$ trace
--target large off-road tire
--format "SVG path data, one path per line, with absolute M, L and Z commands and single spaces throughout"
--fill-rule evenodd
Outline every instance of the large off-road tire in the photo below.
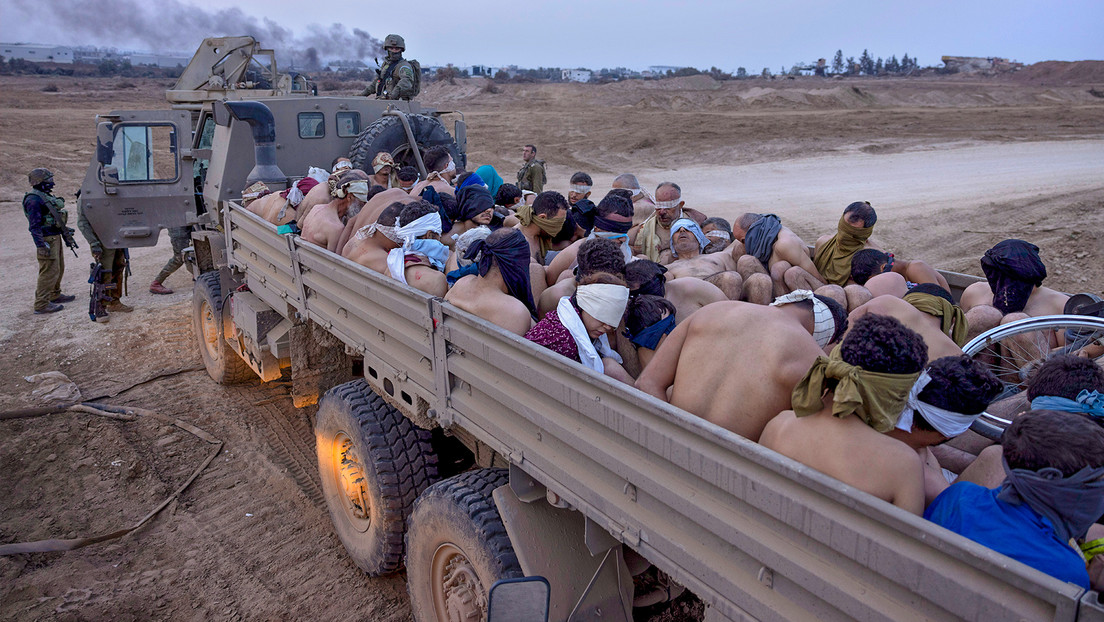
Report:
M 224 328 L 223 301 L 218 272 L 208 272 L 202 274 L 195 280 L 193 292 L 193 327 L 201 357 L 208 373 L 213 380 L 220 384 L 232 384 L 244 382 L 255 376 L 253 371 L 229 345 L 225 340 Z
M 522 576 L 521 569 L 491 494 L 497 488 L 508 483 L 507 471 L 503 469 L 482 469 L 467 472 L 442 481 L 429 488 L 416 502 L 407 537 L 407 578 L 412 610 L 416 622 L 451 622 L 455 620 L 486 620 L 489 589 L 496 580 Z
M 371 172 L 370 166 L 373 159 L 381 150 L 390 153 L 398 166 L 416 166 L 416 162 L 405 131 L 399 118 L 391 116 L 385 116 L 379 118 L 362 131 L 354 142 L 350 150 L 349 157 L 355 168 Z M 465 167 L 466 157 L 460 150 L 455 140 L 438 118 L 425 115 L 411 114 L 408 118 L 414 135 L 422 154 L 431 147 L 441 145 L 448 149 L 458 167 Z
M 367 383 L 362 379 L 335 386 L 322 397 L 315 421 L 316 448 L 323 492 L 336 532 L 354 562 L 372 577 L 394 572 L 402 567 L 408 519 L 416 497 L 437 480 L 437 459 L 432 447 L 430 432 L 418 428 L 371 390 Z

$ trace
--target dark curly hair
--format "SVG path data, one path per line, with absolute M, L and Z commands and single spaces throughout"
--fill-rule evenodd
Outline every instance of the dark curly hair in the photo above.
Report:
M 428 148 L 423 155 L 423 163 L 428 171 L 438 171 L 442 170 L 448 166 L 448 162 L 451 155 L 446 147 L 439 145 Z
M 412 166 L 404 166 L 398 170 L 397 176 L 400 181 L 417 181 L 419 178 L 418 170 Z
M 660 278 L 661 283 L 665 283 L 666 279 L 664 275 L 667 271 L 667 268 L 656 262 L 644 259 L 638 259 L 627 264 L 625 268 L 626 280 L 631 289 L 638 289 L 643 285 L 658 277 Z
M 633 336 L 664 318 L 665 313 L 669 315 L 676 315 L 676 310 L 673 304 L 665 298 L 653 295 L 638 295 L 630 299 L 626 309 L 625 326 Z
M 596 214 L 605 218 L 612 214 L 616 214 L 632 218 L 634 210 L 631 199 L 624 197 L 623 194 L 614 190 L 609 193 L 599 201 L 596 207 Z
M 867 314 L 855 321 L 840 346 L 843 360 L 853 365 L 859 366 L 866 371 L 895 374 L 909 374 L 919 372 L 927 360 L 927 347 L 922 337 L 892 317 L 875 314 Z
M 868 201 L 859 201 L 849 204 L 844 211 L 844 215 L 853 214 L 862 219 L 865 227 L 871 227 L 877 222 L 877 215 L 874 209 Z
M 593 186 L 593 181 L 591 176 L 584 172 L 575 172 L 570 179 L 570 184 L 574 185 L 577 184 Z
M 1104 466 L 1104 430 L 1085 417 L 1076 414 L 1045 410 L 1034 410 L 1017 417 L 1002 435 L 1001 442 L 1005 459 L 1010 468 L 1037 471 L 1049 467 L 1058 469 L 1066 477 L 1072 476 L 1085 467 L 1096 468 Z
M 438 207 L 426 201 L 422 200 L 415 203 L 410 203 L 405 206 L 399 215 L 397 226 L 404 226 L 409 224 L 422 217 L 437 211 Z
M 534 214 L 543 215 L 547 217 L 554 217 L 560 209 L 569 210 L 570 206 L 566 198 L 558 192 L 554 191 L 543 191 L 535 199 L 532 206 Z
M 927 369 L 931 380 L 918 396 L 921 401 L 939 408 L 967 415 L 980 414 L 1001 391 L 1003 385 L 986 366 L 967 355 L 941 357 L 931 362 Z
M 869 278 L 881 273 L 883 267 L 889 260 L 889 255 L 879 250 L 873 249 L 864 249 L 855 253 L 852 258 L 851 265 L 851 275 L 853 280 L 860 285 L 865 285 Z
M 515 200 L 522 198 L 522 191 L 514 184 L 504 183 L 499 188 L 495 195 L 495 204 L 504 206 L 513 204 Z
M 576 279 L 579 282 L 589 274 L 602 272 L 618 275 L 624 277 L 626 269 L 625 259 L 618 244 L 609 239 L 599 238 L 592 238 L 584 241 L 579 247 L 577 256 L 578 268 Z
M 1083 390 L 1104 392 L 1104 370 L 1092 360 L 1069 354 L 1058 354 L 1051 357 L 1038 367 L 1027 383 L 1027 398 L 1033 401 L 1036 397 L 1045 396 L 1060 397 L 1073 400 Z

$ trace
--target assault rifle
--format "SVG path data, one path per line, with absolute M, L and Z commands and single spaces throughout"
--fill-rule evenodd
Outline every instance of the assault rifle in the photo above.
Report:
M 73 251 L 75 257 L 79 256 L 76 251 L 78 246 L 74 238 L 75 229 L 66 226 L 67 217 L 62 215 L 58 209 L 49 201 L 45 201 L 46 206 L 61 230 L 61 235 L 66 246 Z
M 88 281 L 90 285 L 90 290 L 89 315 L 91 320 L 95 322 L 107 317 L 107 312 L 105 308 L 106 294 L 105 290 L 104 275 L 107 274 L 99 261 L 90 264 L 90 275 Z

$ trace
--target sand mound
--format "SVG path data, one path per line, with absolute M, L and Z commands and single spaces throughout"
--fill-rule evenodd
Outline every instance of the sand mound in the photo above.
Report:
M 1083 85 L 1104 84 L 1104 61 L 1079 61 L 1075 62 L 1055 61 L 1045 61 L 1028 66 L 1017 72 L 1011 74 L 1011 79 L 1020 83 L 1043 85 Z

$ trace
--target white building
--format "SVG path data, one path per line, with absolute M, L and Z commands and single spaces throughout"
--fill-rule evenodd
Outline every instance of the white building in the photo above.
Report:
M 48 62 L 68 64 L 73 63 L 73 49 L 68 47 L 36 44 L 18 43 L 0 43 L 0 54 L 6 59 L 23 59 L 38 62 Z
M 191 60 L 190 56 L 165 55 L 153 54 L 133 53 L 129 55 L 130 62 L 134 66 L 145 65 L 165 68 L 182 67 L 186 67 Z
M 565 81 L 586 83 L 590 81 L 592 77 L 592 72 L 588 70 L 570 69 L 564 69 L 562 72 L 562 80 Z

